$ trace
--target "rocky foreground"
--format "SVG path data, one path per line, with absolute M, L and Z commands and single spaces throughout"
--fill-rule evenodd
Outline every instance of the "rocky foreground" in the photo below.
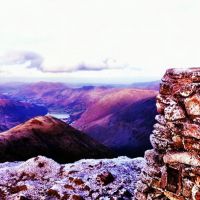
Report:
M 51 159 L 39 155 L 38 157 L 32 158 L 24 162 L 8 162 L 0 164 L 0 199 L 3 200 L 46 200 L 67 199 L 80 200 L 84 199 L 88 200 L 101 199 L 103 200 L 108 199 L 133 199 L 134 195 L 135 183 L 137 182 L 141 169 L 144 164 L 144 159 L 142 158 L 131 159 L 126 157 L 120 157 L 112 159 L 91 159 L 81 160 L 74 163 L 61 165 Z

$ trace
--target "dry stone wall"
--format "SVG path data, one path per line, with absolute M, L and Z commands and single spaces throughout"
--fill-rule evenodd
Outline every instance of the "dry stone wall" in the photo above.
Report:
M 156 103 L 158 114 L 156 117 L 157 122 L 154 126 L 153 134 L 150 137 L 150 139 L 153 149 L 145 152 L 146 164 L 142 172 L 140 182 L 138 180 L 135 198 L 138 200 L 161 200 L 159 199 L 168 200 L 200 200 L 200 68 L 191 68 L 186 70 L 182 69 L 171 69 L 167 70 L 160 85 L 160 90 Z

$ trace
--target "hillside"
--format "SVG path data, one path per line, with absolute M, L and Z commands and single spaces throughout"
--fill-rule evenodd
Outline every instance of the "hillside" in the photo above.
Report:
M 96 140 L 118 152 L 120 155 L 139 156 L 143 155 L 143 152 L 145 149 L 150 147 L 150 142 L 146 139 L 151 133 L 154 122 L 154 117 L 156 113 L 155 102 L 155 98 L 156 92 L 152 91 L 145 90 L 129 89 L 122 89 L 124 90 L 119 90 L 106 95 L 98 101 L 87 108 L 87 109 L 83 114 L 73 125 L 74 126 L 85 132 Z
M 2 95 L 0 95 L 0 132 L 7 130 L 13 127 L 30 119 L 36 116 L 42 115 L 46 115 L 48 111 L 47 110 L 44 106 L 28 103 L 26 103 L 14 100 Z
M 25 101 L 30 103 L 41 104 L 46 106 L 50 112 L 56 112 L 67 113 L 71 115 L 71 122 L 79 118 L 83 112 L 87 109 L 88 106 L 104 96 L 109 93 L 116 89 L 108 87 L 98 87 L 88 86 L 90 87 L 85 86 L 78 88 L 69 87 L 62 83 L 37 82 L 39 83 L 24 84 L 18 85 L 16 87 L 11 84 L 5 85 L 7 84 L 0 85 L 0 94 L 6 91 L 8 95 L 12 98 Z
M 7 131 L 0 134 L 0 162 L 21 160 L 25 160 L 34 156 L 42 155 L 47 156 L 59 162 L 70 162 L 84 158 L 102 158 L 109 157 L 113 155 L 107 148 L 91 139 L 90 137 L 75 129 L 63 122 L 55 118 L 51 117 L 43 116 L 45 117 L 38 117 L 34 118 Z
M 117 88 L 98 86 L 85 86 L 78 88 L 70 87 L 62 83 L 56 83 L 40 82 L 36 83 L 18 85 L 15 91 L 12 85 L 8 87 L 7 91 L 11 97 L 17 99 L 25 101 L 29 103 L 41 104 L 48 108 L 50 113 L 65 113 L 71 115 L 66 121 L 77 129 L 86 133 L 97 141 L 118 152 L 119 155 L 138 156 L 143 155 L 144 150 L 150 148 L 150 142 L 144 138 L 149 137 L 152 130 L 156 113 L 155 104 L 155 97 L 158 91 L 151 90 L 128 88 Z M 5 88 L 0 86 L 0 92 L 4 92 Z

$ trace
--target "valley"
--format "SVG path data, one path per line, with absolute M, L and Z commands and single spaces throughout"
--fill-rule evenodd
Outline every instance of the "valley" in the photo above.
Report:
M 34 108 L 35 115 L 50 115 L 62 120 L 77 129 L 85 133 L 92 138 L 102 144 L 116 152 L 119 155 L 126 155 L 131 157 L 142 156 L 145 150 L 151 147 L 150 142 L 146 138 L 150 135 L 154 122 L 155 124 L 154 117 L 156 115 L 155 98 L 157 91 L 148 89 L 151 84 L 145 84 L 149 87 L 147 89 L 129 88 L 119 88 L 108 86 L 93 86 L 71 87 L 63 83 L 59 83 L 37 82 L 39 83 L 14 84 L 0 85 L 0 94 L 5 94 L 5 90 L 7 96 L 14 101 L 21 102 L 28 105 L 35 105 L 46 108 L 46 112 L 36 113 Z M 5 127 L 7 125 L 2 121 L 0 124 L 2 131 L 10 128 L 25 121 L 25 120 L 19 120 L 11 126 Z M 18 111 L 12 110 L 13 115 L 19 115 Z M 27 120 L 35 116 L 29 116 Z M 28 115 L 22 114 L 23 118 Z M 144 82 L 140 87 L 144 87 Z M 10 118 L 15 118 L 10 115 Z

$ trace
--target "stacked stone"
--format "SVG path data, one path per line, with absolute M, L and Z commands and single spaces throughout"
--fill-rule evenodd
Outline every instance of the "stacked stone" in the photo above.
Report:
M 145 152 L 146 165 L 143 170 L 140 181 L 137 183 L 137 187 L 135 195 L 135 199 L 140 200 L 150 200 L 154 199 L 159 200 L 161 199 L 166 200 L 200 200 L 200 68 L 191 68 L 186 70 L 180 69 L 171 69 L 167 70 L 160 85 L 160 91 L 157 97 L 157 103 L 156 103 L 158 114 L 156 117 L 157 122 L 154 126 L 153 134 L 150 136 L 150 140 L 154 150 L 149 150 Z

